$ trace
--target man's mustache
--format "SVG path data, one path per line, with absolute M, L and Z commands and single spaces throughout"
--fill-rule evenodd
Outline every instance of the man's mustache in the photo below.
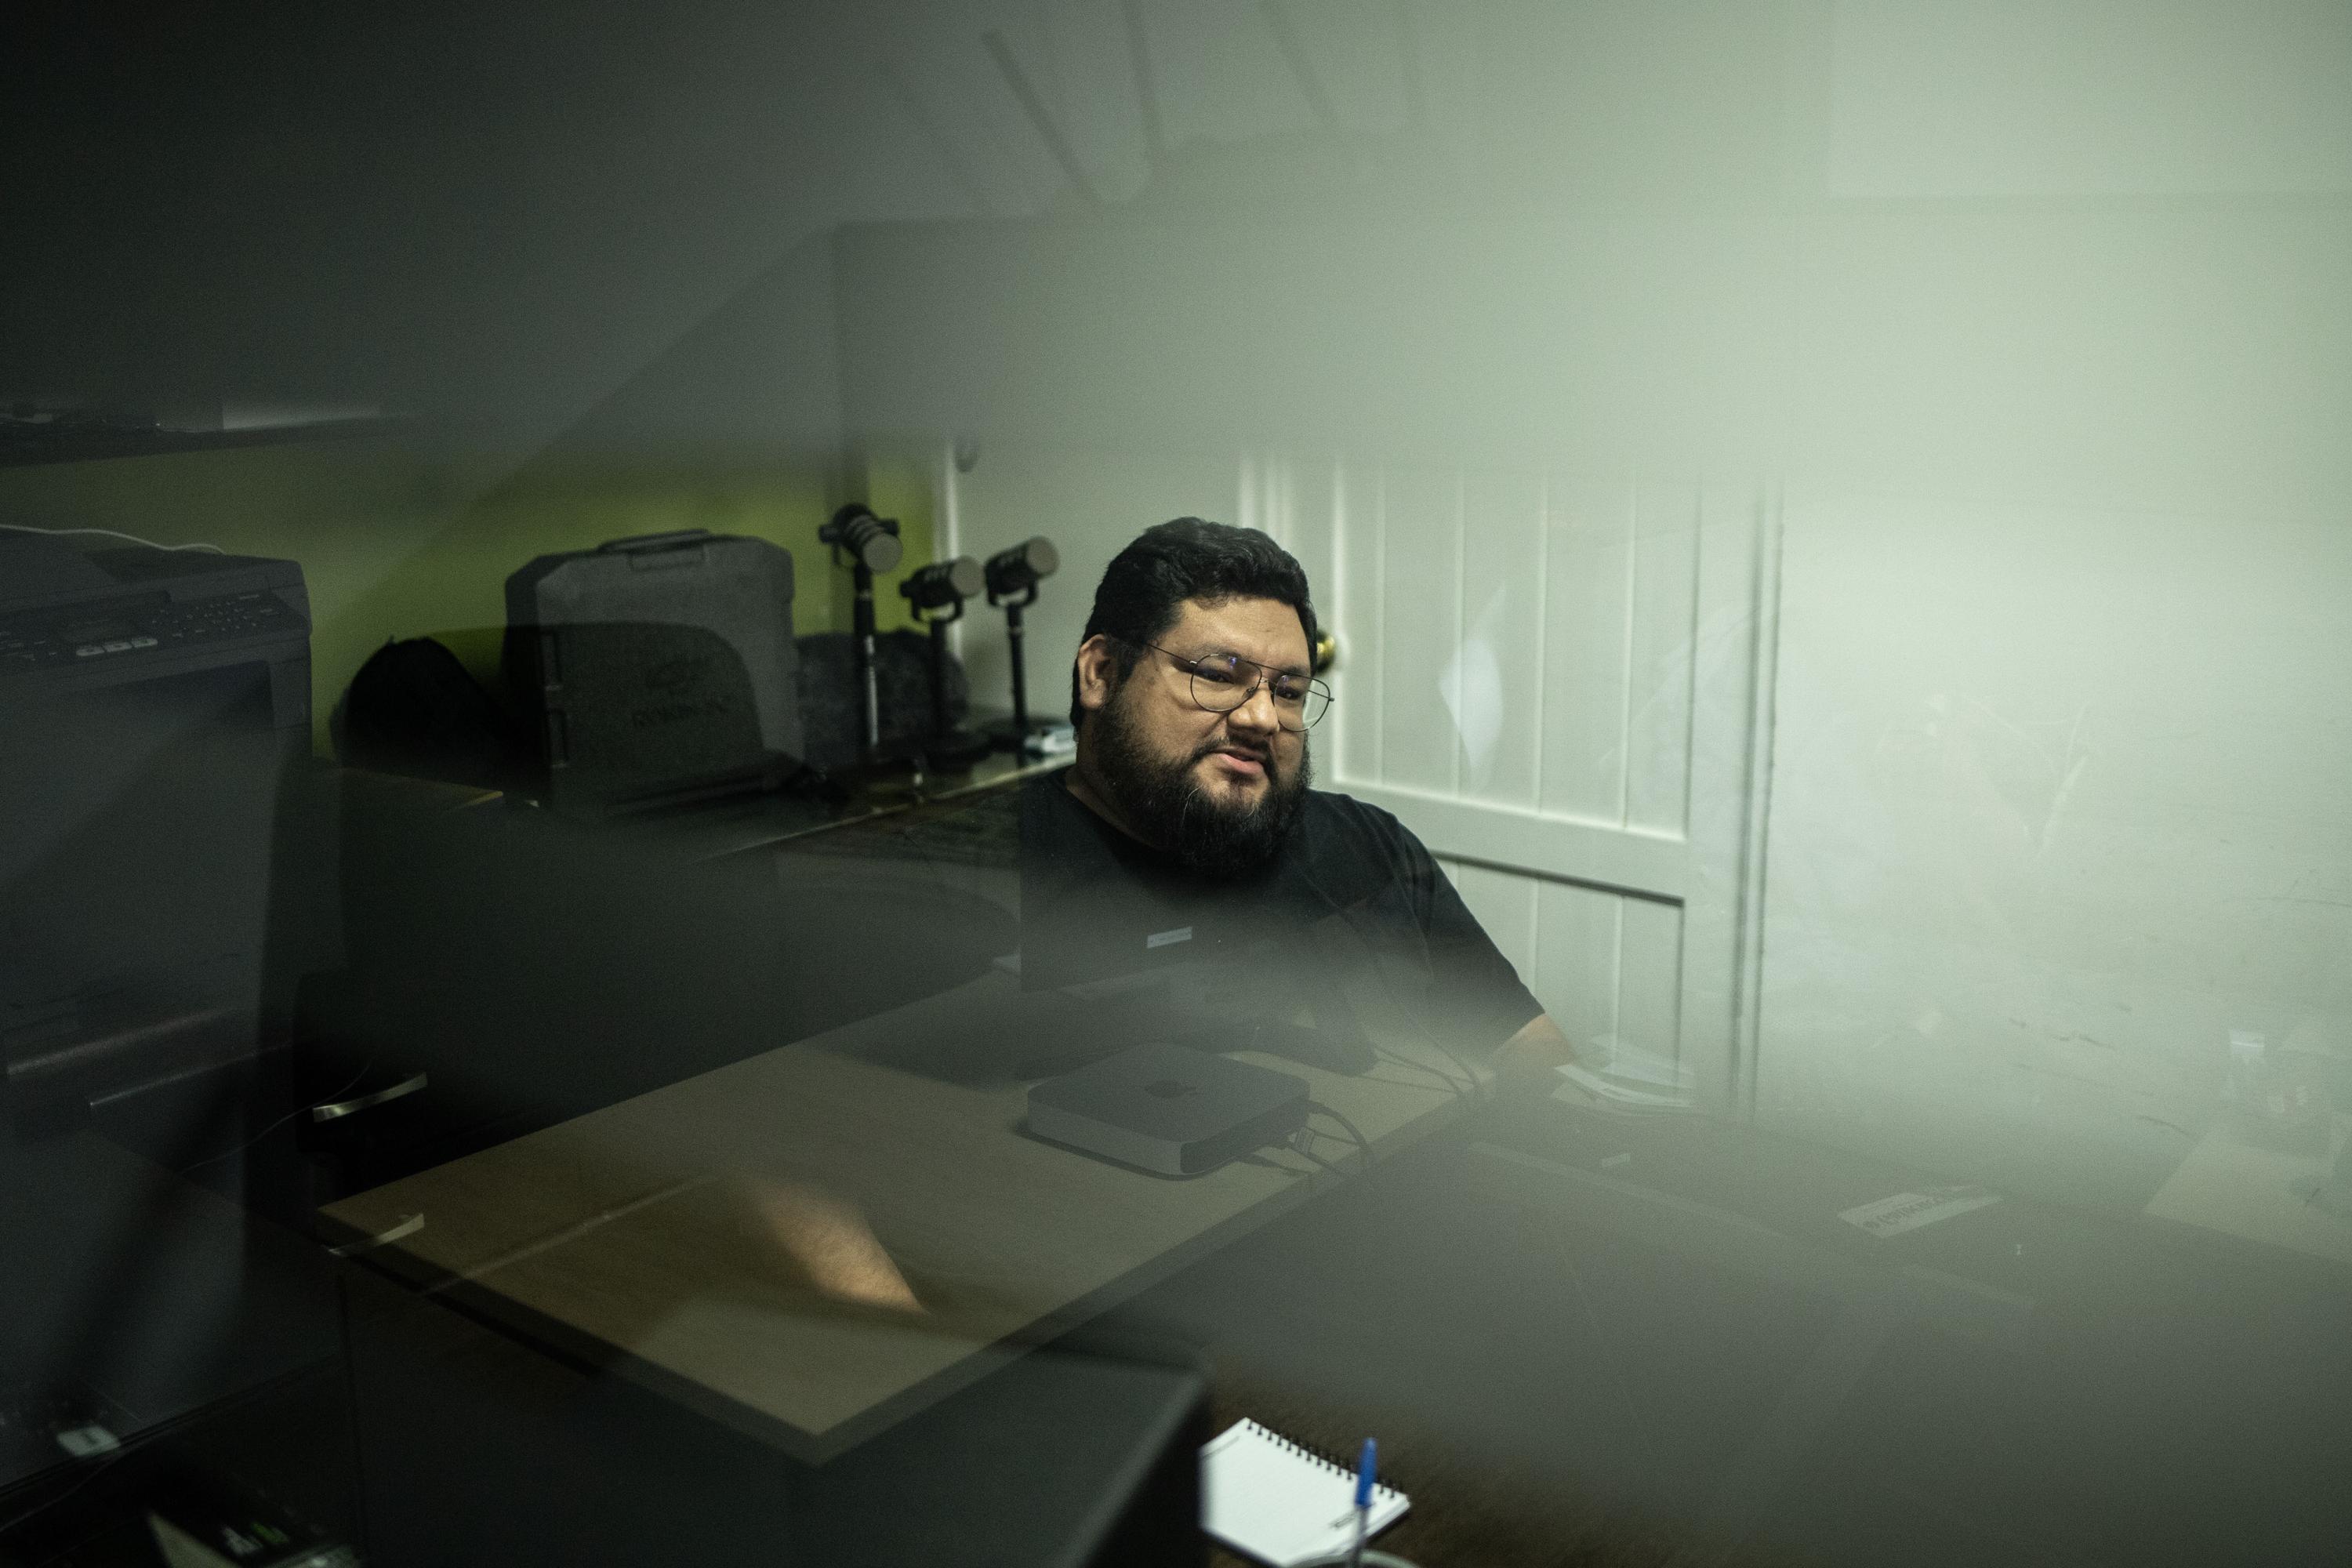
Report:
M 1259 762 L 1271 770 L 1274 761 L 1272 749 L 1231 740 L 1220 740 L 1205 743 L 1195 751 L 1192 760 L 1197 761 L 1213 754 L 1228 752 Z

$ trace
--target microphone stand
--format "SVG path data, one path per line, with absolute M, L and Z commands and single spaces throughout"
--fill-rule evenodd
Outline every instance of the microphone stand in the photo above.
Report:
M 931 739 L 927 750 L 930 762 L 939 768 L 954 771 L 965 770 L 992 749 L 987 738 L 950 727 L 948 695 L 949 650 L 947 627 L 963 616 L 964 601 L 957 597 L 948 614 L 918 614 L 929 629 L 929 679 L 931 715 Z
M 1020 596 L 999 600 L 992 594 L 991 602 L 1004 612 L 1009 643 L 1009 661 L 1012 690 L 1013 716 L 1008 732 L 1003 739 L 1004 748 L 1017 755 L 1025 753 L 1031 731 L 1026 702 L 1025 682 L 1024 607 L 1034 603 L 1038 595 L 1038 584 L 1033 580 Z
M 874 600 L 874 570 L 877 555 L 884 570 L 896 566 L 899 557 L 897 520 L 880 519 L 860 503 L 845 505 L 820 531 L 820 540 L 848 554 L 853 574 L 852 626 L 854 673 L 860 707 L 860 759 L 870 765 L 877 760 L 880 745 L 877 631 Z

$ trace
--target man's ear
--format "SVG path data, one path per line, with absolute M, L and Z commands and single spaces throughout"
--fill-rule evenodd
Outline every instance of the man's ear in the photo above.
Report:
M 1098 633 L 1082 643 L 1076 656 L 1077 695 L 1080 705 L 1089 712 L 1097 711 L 1107 704 L 1116 686 L 1116 656 L 1109 638 Z

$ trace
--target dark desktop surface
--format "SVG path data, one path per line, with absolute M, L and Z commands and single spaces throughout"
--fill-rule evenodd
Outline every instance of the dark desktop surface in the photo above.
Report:
M 1118 1309 L 1118 1324 L 1200 1342 L 1215 1372 L 1218 1428 L 1245 1415 L 1337 1454 L 1378 1435 L 1384 1477 L 1413 1497 L 1412 1511 L 1378 1543 L 1418 1563 L 2179 1563 L 2340 1562 L 2352 1537 L 2352 1495 L 2341 1483 L 2352 1418 L 2352 1283 L 2337 1267 L 2018 1193 L 1905 1232 L 1875 1237 L 1841 1215 L 1897 1194 L 1943 1194 L 1951 1176 L 1695 1114 L 1631 1121 L 1538 1100 L 1498 1102 L 1473 1122 Z
M 395 1565 L 541 1563 L 629 1568 L 668 1562 L 1118 1566 L 1199 1563 L 1197 1447 L 1206 1436 L 1206 1380 L 1184 1348 L 1163 1342 L 1074 1342 L 1017 1363 L 873 1440 L 821 1461 L 781 1452 L 752 1433 L 593 1366 L 559 1361 L 359 1268 L 352 1275 L 351 1379 L 368 1510 L 370 1562 Z

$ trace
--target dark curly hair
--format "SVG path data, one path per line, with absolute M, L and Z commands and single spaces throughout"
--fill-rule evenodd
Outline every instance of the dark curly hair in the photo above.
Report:
M 1082 640 L 1102 634 L 1116 639 L 1114 664 L 1119 684 L 1130 675 L 1140 654 L 1139 644 L 1155 642 L 1178 621 L 1186 600 L 1215 602 L 1242 597 L 1269 598 L 1289 605 L 1297 611 L 1310 650 L 1318 628 L 1305 572 L 1297 560 L 1265 533 L 1185 516 L 1149 528 L 1113 559 L 1099 583 Z M 1074 667 L 1070 716 L 1074 728 L 1086 721 Z

